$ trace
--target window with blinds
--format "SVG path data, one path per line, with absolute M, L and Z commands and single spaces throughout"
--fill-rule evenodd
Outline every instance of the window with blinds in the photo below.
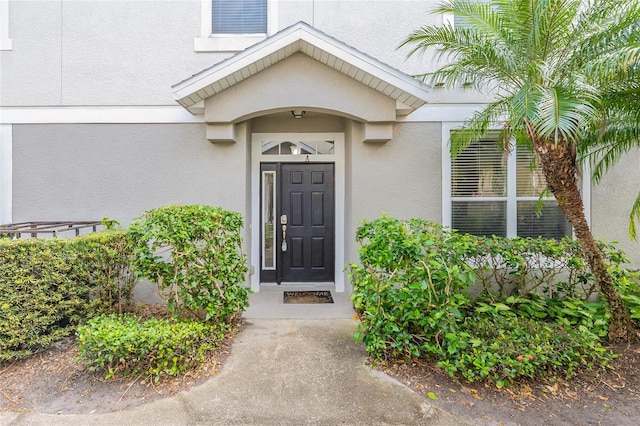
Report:
M 452 227 L 460 231 L 477 235 L 490 235 L 507 236 L 506 216 L 507 188 L 507 170 L 503 155 L 495 141 L 483 140 L 473 144 L 459 154 L 452 164 Z
M 212 0 L 212 34 L 267 34 L 267 0 Z
M 466 233 L 483 236 L 495 235 L 509 237 L 517 236 L 528 237 L 560 238 L 571 234 L 571 228 L 553 197 L 539 198 L 547 186 L 540 167 L 533 163 L 533 154 L 523 149 L 510 153 L 504 153 L 495 140 L 486 139 L 475 142 L 468 147 L 452 161 L 451 178 L 451 224 L 453 228 Z
M 533 153 L 524 149 L 519 149 L 516 153 L 516 196 L 517 218 L 517 235 L 523 237 L 561 238 L 572 234 L 571 226 L 553 197 L 549 194 L 541 200 L 540 195 L 546 190 L 546 182 L 541 167 L 535 164 Z

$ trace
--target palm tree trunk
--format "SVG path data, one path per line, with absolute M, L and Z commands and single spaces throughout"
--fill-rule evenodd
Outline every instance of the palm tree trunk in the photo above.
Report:
M 640 337 L 629 314 L 620 297 L 605 263 L 602 254 L 593 237 L 585 217 L 583 202 L 577 185 L 575 161 L 575 149 L 567 143 L 544 140 L 534 140 L 534 150 L 542 166 L 549 190 L 553 193 L 561 209 L 573 227 L 575 234 L 581 245 L 583 257 L 589 266 L 597 282 L 602 294 L 609 304 L 612 314 L 612 320 L 609 326 L 609 342 L 616 343 L 638 341 Z

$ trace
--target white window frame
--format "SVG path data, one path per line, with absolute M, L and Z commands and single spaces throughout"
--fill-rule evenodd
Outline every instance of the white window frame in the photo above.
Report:
M 9 37 L 9 0 L 0 0 L 0 51 L 4 51 L 13 50 L 12 41 Z
M 13 128 L 12 124 L 0 124 L 0 224 L 8 224 L 12 223 L 12 136 L 12 132 Z
M 442 129 L 442 224 L 448 227 L 452 226 L 452 159 L 450 153 L 450 138 L 451 132 L 462 127 L 463 122 L 442 122 Z M 507 195 L 499 198 L 506 199 L 506 211 L 507 225 L 506 234 L 507 238 L 513 238 L 517 236 L 517 201 L 538 200 L 538 197 L 517 197 L 516 192 L 516 157 L 515 153 L 511 153 L 507 160 Z M 587 223 L 591 224 L 591 216 L 590 212 L 591 204 L 591 193 L 590 178 L 591 174 L 589 166 L 586 164 L 582 167 L 584 176 L 581 183 L 581 192 Z
M 266 196 L 266 176 L 271 174 L 272 178 L 273 190 L 272 194 L 273 198 L 272 203 L 271 213 L 274 220 L 274 226 L 273 233 L 271 240 L 273 251 L 271 260 L 272 266 L 267 266 L 267 259 L 265 258 L 267 238 L 266 237 L 266 231 L 264 223 L 264 218 L 260 221 L 261 235 L 262 247 L 261 245 L 262 270 L 276 270 L 276 242 L 275 225 L 276 209 L 277 187 L 275 184 L 277 181 L 277 175 L 275 170 L 264 170 L 261 178 L 262 186 L 262 201 L 261 206 L 265 206 L 267 201 Z M 264 215 L 264 209 L 260 212 Z
M 243 50 L 273 34 L 277 28 L 277 0 L 267 0 L 267 34 L 212 34 L 212 0 L 201 0 L 201 21 L 200 36 L 194 39 L 194 50 L 197 52 L 210 52 L 214 51 L 221 52 L 235 52 Z

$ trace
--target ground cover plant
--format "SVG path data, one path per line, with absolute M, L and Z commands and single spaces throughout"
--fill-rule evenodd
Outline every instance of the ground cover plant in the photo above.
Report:
M 509 386 L 521 379 L 555 376 L 569 378 L 582 369 L 604 366 L 614 357 L 606 347 L 611 314 L 606 303 L 597 299 L 593 277 L 584 262 L 577 256 L 579 243 L 569 240 L 554 240 L 482 238 L 456 232 L 423 220 L 400 220 L 384 216 L 360 226 L 355 237 L 360 243 L 360 265 L 350 264 L 350 274 L 354 290 L 352 297 L 361 321 L 356 337 L 364 341 L 368 353 L 377 360 L 418 358 L 431 360 L 450 374 L 471 381 L 489 381 L 499 387 Z M 619 266 L 627 259 L 615 247 L 602 244 L 602 250 L 631 315 L 638 318 L 638 274 Z

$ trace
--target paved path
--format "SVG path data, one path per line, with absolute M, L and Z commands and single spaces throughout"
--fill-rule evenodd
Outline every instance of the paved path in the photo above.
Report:
M 220 424 L 276 425 L 460 425 L 464 422 L 433 407 L 421 397 L 389 377 L 366 366 L 362 345 L 354 342 L 352 338 L 357 323 L 349 319 L 253 319 L 237 337 L 230 355 L 221 373 L 204 384 L 171 397 L 121 412 L 89 415 L 58 415 L 34 413 L 0 413 L 0 425 L 197 425 Z

